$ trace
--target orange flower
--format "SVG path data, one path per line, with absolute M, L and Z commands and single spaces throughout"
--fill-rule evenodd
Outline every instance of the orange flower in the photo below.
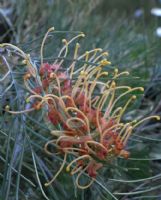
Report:
M 50 31 L 54 31 L 51 27 L 44 38 L 41 47 L 41 63 L 40 70 L 35 69 L 35 65 L 31 61 L 30 55 L 26 54 L 21 50 L 13 45 L 9 46 L 19 52 L 24 59 L 23 63 L 27 66 L 28 71 L 24 77 L 24 83 L 30 94 L 27 99 L 28 103 L 32 98 L 33 108 L 23 111 L 13 111 L 6 109 L 9 112 L 15 114 L 27 112 L 31 112 L 34 110 L 40 110 L 44 105 L 48 108 L 47 113 L 48 118 L 53 126 L 53 130 L 51 131 L 52 139 L 47 142 L 45 146 L 45 152 L 49 155 L 53 154 L 48 146 L 54 144 L 58 154 L 64 155 L 64 159 L 60 168 L 51 181 L 45 184 L 47 186 L 53 182 L 64 168 L 69 154 L 73 160 L 67 165 L 66 169 L 72 175 L 77 174 L 76 183 L 79 188 L 84 189 L 90 186 L 96 178 L 98 172 L 103 166 L 114 158 L 121 156 L 127 159 L 130 153 L 125 149 L 129 138 L 136 127 L 146 120 L 153 118 L 160 120 L 159 116 L 151 116 L 138 121 L 134 120 L 126 123 L 122 123 L 122 118 L 129 104 L 137 98 L 130 93 L 137 90 L 143 91 L 142 87 L 132 88 L 128 86 L 118 86 L 119 81 L 118 78 L 123 75 L 130 75 L 127 71 L 119 73 L 118 68 L 108 72 L 103 70 L 104 67 L 111 64 L 107 59 L 108 53 L 103 51 L 99 48 L 91 50 L 79 55 L 80 44 L 76 43 L 74 49 L 73 60 L 67 65 L 64 61 L 68 54 L 71 45 L 79 38 L 84 37 L 83 32 L 68 41 L 64 38 L 62 41 L 64 45 L 61 49 L 55 62 L 51 64 L 47 63 L 43 63 L 43 47 Z M 79 180 L 85 171 L 91 177 L 91 181 L 85 185 L 80 185 Z M 130 95 L 125 104 L 120 107 L 117 106 L 119 101 L 127 95 Z M 102 81 L 101 77 L 106 77 L 106 81 Z M 33 86 L 35 80 L 35 89 Z

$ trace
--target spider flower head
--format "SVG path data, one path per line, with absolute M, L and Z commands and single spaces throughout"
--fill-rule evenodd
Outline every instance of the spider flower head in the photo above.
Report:
M 108 53 L 99 48 L 88 51 L 80 55 L 79 52 L 80 45 L 76 42 L 72 61 L 67 67 L 64 61 L 68 54 L 70 45 L 74 43 L 77 39 L 85 35 L 81 33 L 70 40 L 62 39 L 63 46 L 58 55 L 58 58 L 52 63 L 43 62 L 43 48 L 48 35 L 54 29 L 50 29 L 45 36 L 41 48 L 41 65 L 38 72 L 29 59 L 25 56 L 25 62 L 28 67 L 28 71 L 24 78 L 24 82 L 30 94 L 26 101 L 34 100 L 33 107 L 28 111 L 39 110 L 47 106 L 47 112 L 48 120 L 52 123 L 54 128 L 51 132 L 53 138 L 47 142 L 44 149 L 47 154 L 54 155 L 50 148 L 53 144 L 56 148 L 56 154 L 64 155 L 64 159 L 60 168 L 52 180 L 45 184 L 47 186 L 51 184 L 65 167 L 67 172 L 70 172 L 71 175 L 77 174 L 76 183 L 79 188 L 84 189 L 90 186 L 97 176 L 98 170 L 113 159 L 121 156 L 128 160 L 129 153 L 126 149 L 127 142 L 133 131 L 139 124 L 151 118 L 155 118 L 159 120 L 159 116 L 151 116 L 139 121 L 136 120 L 125 123 L 121 120 L 128 107 L 137 97 L 131 93 L 135 91 L 144 91 L 143 87 L 138 87 L 132 88 L 128 86 L 122 86 L 118 85 L 120 76 L 126 76 L 130 74 L 126 71 L 120 72 L 116 69 L 108 72 L 104 68 L 112 63 L 107 59 Z M 85 172 L 91 178 L 90 182 L 85 185 L 80 185 L 80 179 Z M 31 77 L 37 83 L 37 87 L 31 87 L 30 82 Z M 128 94 L 128 100 L 120 106 L 119 103 Z M 73 160 L 67 164 L 68 156 Z
M 132 103 L 137 98 L 132 93 L 126 103 L 120 107 L 115 106 L 125 96 L 137 90 L 143 91 L 142 87 L 131 88 L 127 86 L 116 86 L 117 79 L 122 75 L 128 75 L 128 72 L 119 73 L 116 68 L 113 72 L 112 78 L 108 79 L 108 73 L 103 71 L 103 67 L 111 63 L 104 58 L 98 62 L 94 62 L 93 65 L 86 64 L 77 70 L 75 62 L 68 68 L 70 70 L 62 72 L 61 67 L 63 68 L 63 66 L 57 63 L 50 65 L 44 62 L 39 71 L 44 71 L 47 73 L 47 77 L 42 72 L 41 77 L 42 81 L 47 80 L 47 85 L 43 86 L 43 88 L 47 93 L 44 98 L 48 105 L 48 118 L 55 128 L 51 133 L 54 137 L 54 140 L 48 141 L 45 146 L 45 151 L 49 154 L 51 154 L 49 145 L 53 144 L 56 145 L 58 152 L 64 155 L 64 161 L 62 165 L 64 167 L 68 155 L 71 155 L 73 159 L 66 167 L 67 172 L 70 172 L 71 175 L 77 174 L 76 183 L 78 187 L 84 189 L 90 186 L 96 177 L 99 169 L 103 167 L 103 164 L 110 161 L 114 158 L 121 156 L 127 159 L 129 156 L 129 152 L 125 149 L 128 140 L 134 128 L 147 119 L 147 118 L 137 122 L 135 120 L 127 123 L 122 123 L 122 117 L 130 103 Z M 91 181 L 86 185 L 81 185 L 79 180 L 84 171 L 91 177 Z M 52 180 L 46 184 L 46 186 L 52 183 L 57 176 L 57 173 Z M 106 82 L 101 81 L 101 77 L 106 77 Z M 118 89 L 121 91 L 120 96 L 116 95 Z M 84 55 L 88 56 L 88 60 L 90 57 L 86 52 Z M 152 117 L 159 119 L 156 115 Z M 49 90 L 52 92 L 49 94 Z

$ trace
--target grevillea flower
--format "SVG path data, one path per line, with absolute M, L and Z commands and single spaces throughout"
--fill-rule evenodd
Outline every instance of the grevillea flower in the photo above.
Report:
M 52 63 L 43 63 L 43 48 L 49 32 L 53 29 L 50 29 L 45 36 L 41 48 L 41 65 L 38 72 L 29 59 L 24 56 L 24 62 L 28 67 L 28 71 L 24 77 L 24 83 L 30 94 L 26 101 L 32 101 L 32 107 L 29 111 L 42 109 L 47 107 L 47 118 L 54 127 L 51 133 L 53 138 L 47 142 L 44 149 L 47 154 L 53 155 L 51 148 L 54 144 L 57 153 L 64 156 L 63 162 L 60 168 L 52 180 L 45 184 L 47 186 L 53 182 L 65 166 L 67 171 L 72 175 L 77 174 L 76 183 L 78 187 L 84 189 L 90 186 L 97 176 L 98 171 L 103 167 L 105 163 L 111 162 L 112 159 L 121 156 L 128 160 L 129 153 L 126 149 L 127 142 L 133 131 L 139 124 L 151 118 L 155 118 L 159 120 L 159 116 L 151 116 L 139 121 L 134 120 L 125 123 L 121 120 L 127 108 L 137 97 L 131 93 L 136 90 L 141 91 L 145 90 L 141 87 L 132 88 L 128 86 L 119 86 L 119 76 L 129 75 L 128 71 L 120 72 L 116 69 L 108 72 L 103 69 L 108 65 L 111 65 L 111 62 L 107 60 L 108 53 L 103 51 L 99 48 L 87 51 L 83 54 L 79 55 L 79 49 L 80 45 L 76 43 L 74 51 L 73 60 L 67 67 L 64 61 L 69 51 L 69 47 L 79 38 L 85 35 L 81 33 L 67 42 L 66 38 L 62 40 L 64 44 L 58 55 L 58 59 Z M 84 185 L 80 185 L 80 178 L 85 172 L 91 178 L 90 182 Z M 123 105 L 118 107 L 119 103 L 127 94 L 128 100 Z M 34 81 L 36 86 L 32 87 L 30 83 L 31 78 Z M 73 159 L 67 165 L 68 156 Z M 102 81 L 103 77 L 106 81 Z M 13 111 L 8 112 L 15 113 Z

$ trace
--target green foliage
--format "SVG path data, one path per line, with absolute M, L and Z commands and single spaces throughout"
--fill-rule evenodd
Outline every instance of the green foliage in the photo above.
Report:
M 0 53 L 0 185 L 1 199 L 5 200 L 32 199 L 49 199 L 92 199 L 96 199 L 100 200 L 107 199 L 152 199 L 157 200 L 160 193 L 161 182 L 160 163 L 161 142 L 160 123 L 151 122 L 145 123 L 137 129 L 135 133 L 132 137 L 127 148 L 132 152 L 129 160 L 118 159 L 113 163 L 109 164 L 100 174 L 97 180 L 92 187 L 84 191 L 78 190 L 69 176 L 64 170 L 61 175 L 53 184 L 46 189 L 43 184 L 54 176 L 62 159 L 56 156 L 52 158 L 47 157 L 43 149 L 45 143 L 50 138 L 49 131 L 50 128 L 43 118 L 45 111 L 35 113 L 31 115 L 23 114 L 16 116 L 16 117 L 4 111 L 5 105 L 10 105 L 12 110 L 23 110 L 26 106 L 26 92 L 22 78 L 26 71 L 22 65 L 22 61 L 16 53 L 9 50 L 5 50 Z M 17 0 L 12 2 L 14 19 L 13 25 L 14 31 L 13 41 L 26 52 L 31 53 L 34 63 L 39 67 L 40 60 L 39 51 L 42 38 L 48 27 L 53 26 L 58 30 L 62 31 L 49 38 L 45 48 L 45 59 L 53 61 L 61 44 L 60 38 L 69 37 L 77 31 L 84 31 L 87 36 L 84 42 L 82 40 L 83 51 L 96 47 L 100 47 L 109 51 L 110 57 L 114 67 L 127 70 L 131 72 L 131 76 L 120 81 L 133 87 L 142 85 L 146 87 L 145 94 L 134 107 L 134 111 L 129 113 L 125 116 L 125 120 L 131 119 L 135 116 L 139 119 L 146 115 L 156 114 L 160 114 L 161 110 L 160 97 L 160 72 L 159 67 L 155 72 L 153 68 L 159 63 L 160 44 L 153 34 L 156 25 L 155 25 L 152 19 L 147 27 L 143 18 L 139 20 L 134 19 L 130 15 L 128 20 L 126 15 L 117 11 L 113 12 L 106 12 L 106 6 L 112 7 L 112 5 L 106 5 L 107 1 L 75 1 L 69 0 L 61 2 L 59 0 L 48 3 L 48 1 Z M 154 72 L 152 80 L 149 79 Z

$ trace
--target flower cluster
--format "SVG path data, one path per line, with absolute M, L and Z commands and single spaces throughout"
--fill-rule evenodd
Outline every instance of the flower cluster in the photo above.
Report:
M 117 68 L 109 73 L 103 68 L 112 64 L 107 59 L 108 53 L 99 48 L 88 51 L 81 55 L 79 55 L 79 49 L 80 45 L 76 43 L 74 51 L 73 61 L 68 66 L 65 66 L 64 61 L 68 53 L 70 44 L 80 37 L 85 37 L 82 33 L 73 38 L 69 42 L 65 39 L 62 40 L 64 44 L 60 52 L 56 61 L 50 64 L 43 62 L 43 47 L 49 31 L 43 41 L 41 49 L 41 65 L 38 72 L 28 59 L 24 59 L 24 64 L 28 65 L 28 71 L 24 77 L 24 83 L 30 94 L 26 101 L 32 102 L 32 107 L 29 111 L 37 110 L 47 108 L 47 113 L 48 119 L 52 124 L 54 128 L 51 132 L 53 138 L 47 142 L 44 149 L 47 154 L 52 155 L 55 153 L 64 155 L 64 159 L 60 168 L 52 180 L 45 184 L 47 186 L 53 182 L 66 165 L 66 170 L 72 175 L 77 174 L 76 183 L 79 188 L 84 189 L 88 187 L 92 184 L 96 177 L 99 169 L 103 167 L 105 163 L 110 161 L 114 158 L 120 156 L 127 159 L 129 157 L 129 153 L 126 149 L 127 142 L 134 128 L 144 121 L 151 118 L 155 118 L 159 120 L 159 116 L 151 116 L 137 122 L 136 120 L 125 123 L 122 122 L 122 117 L 130 103 L 137 97 L 131 93 L 137 90 L 143 91 L 143 87 L 132 88 L 128 86 L 121 86 L 117 85 L 118 79 L 121 76 L 130 74 L 126 71 L 120 73 Z M 84 185 L 80 185 L 80 178 L 85 172 L 91 178 L 90 182 Z M 117 106 L 120 100 L 128 94 L 128 100 L 120 107 Z M 36 80 L 36 86 L 32 87 L 30 83 L 31 78 L 32 79 Z M 68 156 L 72 158 L 71 162 L 67 164 Z M 83 64 L 78 66 L 78 62 Z M 53 153 L 53 148 L 57 150 Z M 102 81 L 103 77 L 106 81 Z

